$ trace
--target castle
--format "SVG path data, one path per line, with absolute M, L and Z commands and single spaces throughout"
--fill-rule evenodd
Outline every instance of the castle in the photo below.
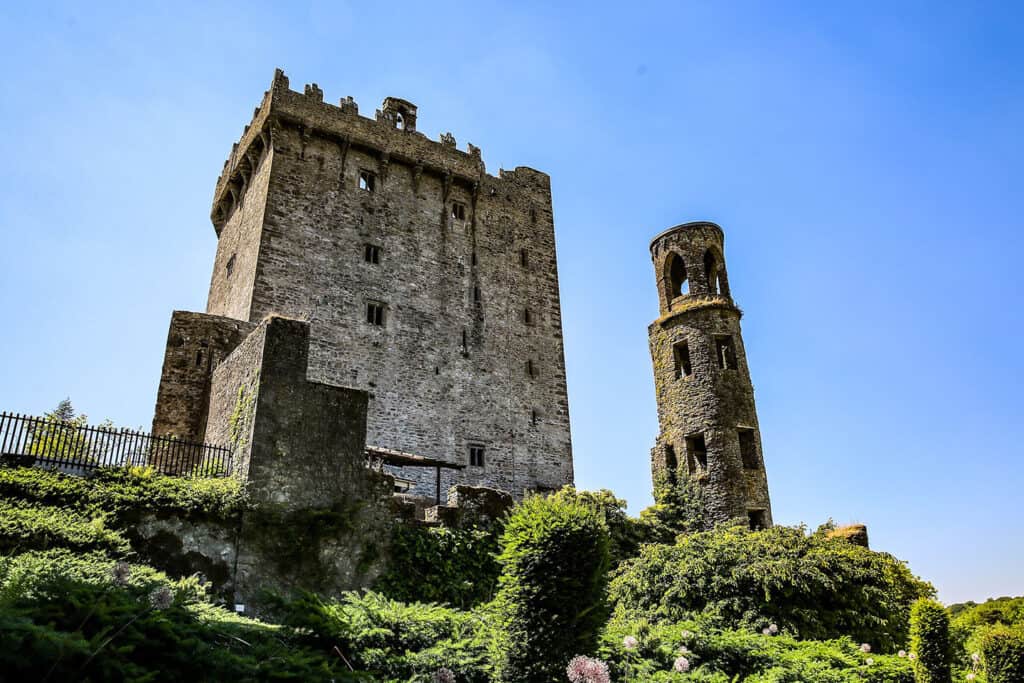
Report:
M 303 351 L 306 380 L 316 385 L 352 388 L 366 393 L 366 443 L 369 450 L 393 455 L 389 462 L 421 461 L 438 464 L 436 483 L 429 469 L 391 470 L 412 493 L 441 492 L 456 484 L 492 487 L 520 496 L 527 490 L 553 490 L 574 481 L 550 184 L 548 175 L 526 167 L 487 175 L 479 148 L 458 149 L 450 133 L 433 142 L 417 130 L 417 107 L 403 99 L 387 98 L 373 119 L 361 116 L 352 97 L 330 105 L 314 83 L 295 93 L 279 69 L 217 180 L 211 217 L 218 241 L 205 313 L 173 313 L 153 423 L 153 433 L 195 441 L 237 440 L 238 411 L 244 407 L 244 387 L 218 383 L 218 370 L 269 315 L 308 323 L 308 349 Z M 304 344 L 301 329 L 287 333 Z
M 217 180 L 211 217 L 218 239 L 206 313 L 174 312 L 171 321 L 153 425 L 156 434 L 229 445 L 240 452 L 244 477 L 254 472 L 271 501 L 285 488 L 309 502 L 333 500 L 341 480 L 335 460 L 343 453 L 350 465 L 366 455 L 383 459 L 401 491 L 435 495 L 439 511 L 443 493 L 453 486 L 498 488 L 520 498 L 525 492 L 552 490 L 574 481 L 549 176 L 525 167 L 488 176 L 478 147 L 459 150 L 450 133 L 433 142 L 417 131 L 417 108 L 408 101 L 388 97 L 373 119 L 362 117 L 351 97 L 329 105 L 315 83 L 297 93 L 279 69 Z M 723 231 L 713 223 L 695 221 L 666 230 L 651 242 L 661 315 L 649 328 L 660 430 L 651 458 L 653 476 L 675 482 L 685 474 L 701 484 L 710 521 L 744 518 L 755 528 L 771 526 L 772 516 L 751 381 L 725 267 Z M 303 492 L 303 481 L 312 475 L 323 491 Z M 281 465 L 281 453 L 298 454 L 295 465 Z
M 676 481 L 681 473 L 694 478 L 701 485 L 710 521 L 744 518 L 752 528 L 766 528 L 772 525 L 771 509 L 751 380 L 740 330 L 741 313 L 731 297 L 724 259 L 724 233 L 718 225 L 708 222 L 693 222 L 676 226 L 656 236 L 650 246 L 659 299 L 660 317 L 649 326 L 649 340 L 654 372 L 660 432 L 651 456 L 653 476 Z

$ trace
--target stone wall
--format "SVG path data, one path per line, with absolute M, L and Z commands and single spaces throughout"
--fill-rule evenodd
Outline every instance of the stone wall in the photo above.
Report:
M 310 322 L 309 379 L 364 390 L 368 395 L 368 441 L 373 445 L 468 465 L 459 472 L 446 471 L 442 488 L 462 484 L 496 487 L 520 496 L 525 489 L 556 488 L 572 481 L 572 463 L 550 184 L 547 175 L 527 168 L 487 175 L 478 148 L 460 151 L 449 136 L 435 143 L 416 131 L 416 108 L 391 97 L 375 120 L 359 116 L 354 103 L 324 104 L 319 87 L 307 86 L 305 95 L 292 91 L 280 71 L 217 182 L 213 213 L 219 241 L 207 312 L 255 321 L 273 313 Z M 367 322 L 366 305 L 372 302 L 385 307 L 381 326 Z M 470 466 L 470 445 L 485 447 L 484 466 Z M 373 173 L 374 190 L 360 189 L 360 173 Z M 432 472 L 425 471 L 419 493 L 433 489 Z M 366 261 L 366 245 L 378 247 L 378 263 Z M 395 127 L 399 112 L 406 128 Z
M 245 337 L 255 327 L 251 323 L 236 319 L 175 310 L 170 323 L 152 428 L 154 434 L 162 436 L 174 436 L 187 441 L 201 441 L 205 432 L 212 371 Z
M 660 432 L 651 456 L 654 475 L 687 473 L 702 484 L 708 513 L 712 522 L 738 517 L 748 519 L 754 526 L 768 526 L 772 523 L 770 502 L 752 385 L 740 328 L 741 311 L 733 304 L 725 273 L 723 234 L 717 224 L 695 223 L 677 227 L 655 238 L 651 248 L 658 287 L 661 315 L 648 329 L 654 372 Z

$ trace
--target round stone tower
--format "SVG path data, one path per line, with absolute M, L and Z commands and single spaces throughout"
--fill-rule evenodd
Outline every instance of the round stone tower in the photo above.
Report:
M 704 221 L 681 224 L 662 233 L 652 240 L 650 248 L 655 269 L 661 316 L 649 326 L 649 341 L 653 364 L 660 430 L 652 455 L 652 471 L 656 477 L 664 473 L 671 482 L 689 474 L 702 486 L 709 519 L 715 522 L 739 517 L 748 520 L 752 528 L 767 528 L 773 523 L 751 379 L 740 331 L 741 311 L 735 306 L 729 288 L 724 259 L 724 233 L 718 225 Z

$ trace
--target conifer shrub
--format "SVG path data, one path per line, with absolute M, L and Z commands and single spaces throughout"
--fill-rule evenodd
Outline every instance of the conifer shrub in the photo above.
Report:
M 495 596 L 500 568 L 497 561 L 498 544 L 501 527 L 462 529 L 452 529 L 444 527 L 428 527 L 398 524 L 393 528 L 390 549 L 390 559 L 387 572 L 377 580 L 373 589 L 393 599 L 408 602 L 441 603 L 463 608 L 471 608 L 491 600 Z
M 980 647 L 987 683 L 1019 683 L 1024 680 L 1024 629 L 1019 626 L 1013 628 L 1002 625 L 992 626 L 982 637 Z
M 914 667 L 916 683 L 950 683 L 951 677 L 950 624 L 949 617 L 944 607 L 933 600 L 923 598 L 914 602 L 911 609 L 910 624 L 911 650 L 916 656 Z
M 804 528 L 777 527 L 755 532 L 739 525 L 680 536 L 675 545 L 642 545 L 639 557 L 623 563 L 610 585 L 610 596 L 617 618 L 647 618 L 658 623 L 672 623 L 700 617 L 721 629 L 742 628 L 757 632 L 769 622 L 801 639 L 825 640 L 845 637 L 872 644 L 877 652 L 893 652 L 906 641 L 909 627 L 909 606 L 917 597 L 930 597 L 935 589 L 913 576 L 904 564 L 890 555 L 826 537 L 824 533 L 807 534 Z
M 499 558 L 502 568 L 495 607 L 498 613 L 499 634 L 496 640 L 495 662 L 499 680 L 518 683 L 545 683 L 564 680 L 567 663 L 576 655 L 592 654 L 596 649 L 599 632 L 607 616 L 605 599 L 606 579 L 609 563 L 609 535 L 603 516 L 592 507 L 572 498 L 531 496 L 515 508 L 506 524 Z

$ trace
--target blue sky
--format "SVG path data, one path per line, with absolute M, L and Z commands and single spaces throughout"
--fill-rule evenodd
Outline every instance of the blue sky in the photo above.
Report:
M 136 427 L 150 422 L 170 311 L 203 310 L 216 241 L 208 216 L 215 178 L 277 67 L 285 68 L 295 89 L 317 81 L 330 102 L 352 94 L 366 114 L 389 95 L 420 105 L 419 128 L 433 138 L 446 130 L 481 147 L 489 170 L 529 165 L 552 175 L 577 481 L 582 488 L 611 487 L 636 512 L 650 502 L 649 450 L 658 429 L 645 328 L 658 314 L 648 240 L 667 226 L 704 218 L 724 226 L 730 285 L 744 315 L 744 337 L 755 386 L 776 522 L 816 526 L 827 518 L 868 523 L 873 546 L 907 560 L 948 602 L 1024 592 L 1024 493 L 1022 307 L 1024 52 L 1021 12 L 1010 3 L 664 3 L 270 3 L 166 5 L 6 3 L 0 8 L 0 52 L 5 68 L 0 105 L 0 151 L 6 167 L 0 183 L 0 306 L 6 321 L 0 340 L 0 409 L 39 413 L 66 396 L 92 417 Z

